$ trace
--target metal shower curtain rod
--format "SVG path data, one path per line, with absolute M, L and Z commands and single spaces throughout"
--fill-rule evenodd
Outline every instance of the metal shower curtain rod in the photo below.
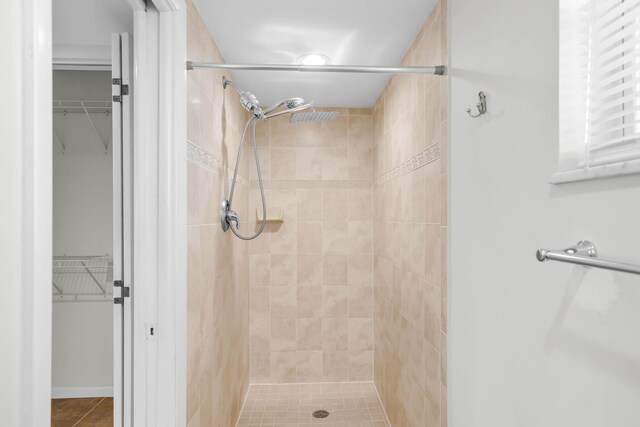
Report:
M 267 64 L 238 64 L 214 63 L 187 61 L 187 70 L 202 68 L 256 71 L 286 71 L 309 72 L 357 73 L 390 74 L 423 74 L 444 75 L 446 70 L 446 66 L 418 67 L 397 67 L 363 66 L 327 65 L 317 66 L 313 65 Z

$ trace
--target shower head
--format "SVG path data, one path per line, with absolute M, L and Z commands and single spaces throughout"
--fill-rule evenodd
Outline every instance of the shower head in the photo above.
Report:
M 290 123 L 297 123 L 314 122 L 329 121 L 334 120 L 337 116 L 339 112 L 333 111 L 316 111 L 314 110 L 309 112 L 301 112 L 293 113 L 290 118 Z
M 291 98 L 284 100 L 280 101 L 264 110 L 264 115 L 268 118 L 274 117 L 280 115 L 302 110 L 311 107 L 313 103 L 306 104 L 302 98 Z M 286 110 L 274 112 L 282 107 L 286 107 Z
M 287 108 L 292 109 L 300 107 L 304 105 L 305 101 L 301 98 L 292 98 L 285 101 L 284 101 L 287 107 Z
M 301 98 L 291 98 L 286 100 L 281 101 L 266 109 L 263 113 L 263 119 L 268 119 L 287 114 L 289 114 L 304 110 L 313 107 L 313 102 L 307 103 Z M 284 109 L 279 109 L 284 106 Z

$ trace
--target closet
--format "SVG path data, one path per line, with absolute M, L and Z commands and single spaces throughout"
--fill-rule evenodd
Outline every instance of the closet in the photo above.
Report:
M 53 312 L 52 359 L 52 398 L 100 398 L 113 396 L 113 206 L 111 98 L 111 71 L 56 70 L 53 74 L 53 258 L 52 285 Z

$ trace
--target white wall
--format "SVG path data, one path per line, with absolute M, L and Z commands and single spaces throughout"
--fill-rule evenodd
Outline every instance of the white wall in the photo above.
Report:
M 109 396 L 113 394 L 113 332 L 112 323 L 113 302 L 57 303 L 53 304 L 52 380 L 53 398 L 64 397 Z
M 53 12 L 53 59 L 58 60 L 80 60 L 84 62 L 95 60 L 102 62 L 110 63 L 111 46 L 111 32 L 133 32 L 133 14 L 127 0 L 85 0 L 81 1 L 73 0 L 52 0 Z
M 57 135 L 67 149 L 64 153 L 58 144 L 54 144 L 53 167 L 53 254 L 78 256 L 113 255 L 112 181 L 111 118 L 104 114 L 91 114 L 99 133 L 110 148 L 107 153 L 86 116 L 82 114 L 70 113 L 65 116 L 61 114 L 54 114 L 53 125 Z M 113 382 L 113 302 L 110 298 L 104 302 L 61 302 L 53 304 L 52 383 L 53 397 L 62 397 L 96 395 L 110 395 Z M 110 72 L 88 71 L 55 71 L 53 79 L 53 99 L 75 100 L 79 99 L 106 100 L 110 98 Z
M 553 0 L 450 0 L 451 111 L 450 264 L 450 422 L 452 427 L 602 426 L 637 427 L 640 414 L 640 277 L 592 269 L 586 272 L 583 268 L 561 263 L 538 263 L 534 257 L 536 247 L 561 248 L 586 238 L 596 242 L 603 258 L 640 263 L 640 175 L 556 186 L 547 183 L 557 161 L 558 127 L 558 2 Z M 469 119 L 464 110 L 475 105 L 479 89 L 487 91 L 489 115 L 483 119 Z
M 53 255 L 96 255 L 113 254 L 112 219 L 112 178 L 111 117 L 104 114 L 92 113 L 91 117 L 101 137 L 110 147 L 106 154 L 105 147 L 84 113 L 70 113 L 66 115 L 55 113 L 53 119 L 53 127 L 57 136 L 66 147 L 64 154 L 59 144 L 54 143 L 53 170 Z M 53 81 L 53 99 L 76 100 L 109 100 L 111 95 L 110 71 L 55 71 Z

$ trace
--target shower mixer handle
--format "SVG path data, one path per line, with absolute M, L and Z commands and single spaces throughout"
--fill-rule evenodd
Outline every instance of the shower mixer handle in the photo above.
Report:
M 220 209 L 220 220 L 222 227 L 225 232 L 231 227 L 231 223 L 235 221 L 236 229 L 239 229 L 239 215 L 234 211 L 230 209 L 229 201 L 225 199 L 221 202 Z
M 233 210 L 229 210 L 226 215 L 226 221 L 230 226 L 233 221 L 235 224 L 235 228 L 237 229 L 241 228 L 239 226 L 239 218 L 238 214 L 234 211 Z

